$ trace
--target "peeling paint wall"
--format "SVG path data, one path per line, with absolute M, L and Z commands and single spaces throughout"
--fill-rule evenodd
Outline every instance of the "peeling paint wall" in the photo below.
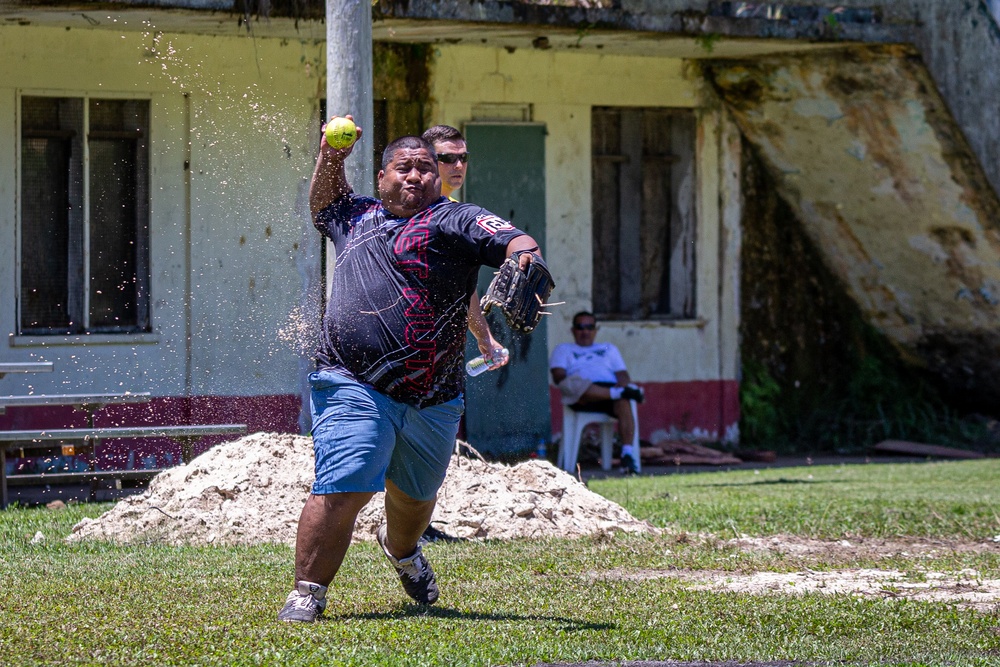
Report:
M 84 337 L 38 336 L 5 339 L 4 361 L 42 359 L 55 362 L 55 372 L 26 378 L 6 377 L 5 391 L 47 393 L 149 391 L 158 396 L 271 396 L 298 394 L 299 350 L 293 336 L 300 330 L 295 317 L 308 263 L 318 261 L 315 235 L 308 218 L 306 194 L 319 133 L 317 103 L 322 89 L 324 42 L 150 33 L 3 25 L 0 29 L 0 328 L 5 338 L 16 331 L 17 227 L 18 94 L 137 96 L 150 100 L 152 333 L 92 343 Z M 190 287 L 189 323 L 185 305 Z
M 646 61 L 585 55 L 563 55 L 532 51 L 509 53 L 503 50 L 439 46 L 434 64 L 432 94 L 436 104 L 432 120 L 459 126 L 473 119 L 473 107 L 478 104 L 531 103 L 534 121 L 547 124 L 546 167 L 548 260 L 558 287 L 558 300 L 568 303 L 558 308 L 549 323 L 550 347 L 569 339 L 570 316 L 578 310 L 591 308 L 592 254 L 602 249 L 591 247 L 591 205 L 590 110 L 592 105 L 618 105 L 695 107 L 698 88 L 684 76 L 681 61 Z M 714 378 L 718 373 L 716 332 L 710 327 L 676 328 L 649 322 L 605 324 L 601 337 L 633 351 L 630 362 L 639 381 L 669 377 L 688 379 Z M 713 234 L 712 212 L 706 212 L 699 261 L 704 260 L 699 312 L 713 311 L 718 255 L 708 236 Z M 702 147 L 702 153 L 714 152 L 715 129 L 706 127 L 708 148 Z M 701 188 L 714 203 L 718 176 Z M 693 345 L 700 351 L 691 354 Z
M 877 12 L 883 32 L 855 30 L 849 25 L 841 25 L 831 38 L 863 41 L 908 43 L 914 45 L 929 70 L 933 84 L 940 92 L 960 131 L 969 143 L 995 192 L 1000 193 L 1000 68 L 1000 11 L 995 0 L 896 0 L 879 2 L 871 0 L 804 0 L 794 3 L 770 3 L 777 6 L 868 9 Z M 678 12 L 678 8 L 666 6 L 656 0 L 633 0 L 622 4 L 622 9 L 639 14 Z M 787 22 L 745 19 L 765 36 L 784 26 L 790 27 Z M 688 12 L 708 12 L 709 2 L 683 2 Z
M 905 356 L 931 370 L 951 389 L 981 403 L 1000 400 L 1000 236 L 1000 204 L 918 58 L 904 48 L 855 49 L 842 54 L 712 64 L 705 68 L 740 126 L 770 168 L 782 198 L 789 203 L 833 274 L 839 278 L 872 324 L 894 342 Z
M 429 103 L 429 84 L 430 46 L 419 44 L 373 43 L 373 81 L 374 99 L 386 103 L 386 140 L 409 134 L 421 134 L 426 127 L 424 121 Z
M 546 199 L 547 259 L 557 285 L 553 299 L 567 303 L 558 307 L 549 322 L 549 348 L 570 340 L 570 318 L 575 311 L 592 309 L 592 255 L 603 250 L 592 246 L 591 137 L 591 106 L 639 106 L 696 108 L 698 121 L 696 156 L 697 259 L 696 318 L 682 321 L 604 321 L 599 339 L 614 343 L 622 349 L 633 378 L 640 383 L 667 384 L 734 382 L 738 371 L 736 271 L 739 263 L 738 197 L 720 200 L 720 183 L 725 180 L 731 189 L 739 169 L 738 134 L 711 93 L 703 100 L 700 77 L 691 75 L 680 60 L 573 54 L 440 45 L 435 48 L 431 91 L 435 106 L 429 123 L 446 123 L 459 127 L 473 119 L 477 105 L 530 105 L 533 121 L 546 124 Z M 732 429 L 738 420 L 734 397 L 715 396 L 696 405 L 697 416 L 689 416 L 689 423 L 704 428 L 704 412 L 713 412 L 711 432 L 701 432 L 707 438 L 736 438 Z M 677 408 L 683 401 L 664 395 L 663 400 L 648 400 L 640 410 L 676 410 L 679 416 L 642 424 L 644 438 L 655 428 L 682 427 L 684 419 Z

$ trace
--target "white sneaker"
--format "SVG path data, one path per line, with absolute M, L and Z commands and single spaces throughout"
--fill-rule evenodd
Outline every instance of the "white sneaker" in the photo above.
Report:
M 328 587 L 305 581 L 297 581 L 295 589 L 289 593 L 284 606 L 278 615 L 278 620 L 297 622 L 314 622 L 324 612 L 326 605 L 326 595 Z
M 403 559 L 397 559 L 391 555 L 385 545 L 386 537 L 386 525 L 382 524 L 377 530 L 376 537 L 385 554 L 396 570 L 405 591 L 412 599 L 421 604 L 430 605 L 437 601 L 439 594 L 434 572 L 426 558 L 422 553 L 422 547 L 418 544 L 413 554 Z

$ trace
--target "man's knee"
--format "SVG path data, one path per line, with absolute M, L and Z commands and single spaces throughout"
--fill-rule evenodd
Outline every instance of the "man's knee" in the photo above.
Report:
M 335 514 L 350 513 L 354 515 L 358 514 L 374 495 L 373 493 L 349 492 L 345 493 L 321 494 L 310 494 L 306 503 L 316 510 L 329 514 Z
M 402 491 L 395 483 L 387 479 L 385 486 L 387 499 L 393 503 L 398 507 L 405 510 L 407 509 L 418 510 L 425 508 L 429 505 L 433 506 L 436 502 L 436 496 L 426 500 L 419 500 Z

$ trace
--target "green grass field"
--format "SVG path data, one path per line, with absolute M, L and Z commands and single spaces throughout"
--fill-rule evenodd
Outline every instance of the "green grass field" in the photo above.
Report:
M 522 665 L 557 662 L 671 660 L 700 661 L 794 661 L 837 664 L 1000 665 L 1000 603 L 974 609 L 949 601 L 923 601 L 895 595 L 741 593 L 692 585 L 698 575 L 718 581 L 763 572 L 838 572 L 861 567 L 898 570 L 910 581 L 924 581 L 930 573 L 969 573 L 983 582 L 1000 578 L 1000 459 L 974 462 L 810 467 L 597 480 L 590 487 L 666 531 L 658 536 L 612 535 L 587 539 L 433 544 L 425 550 L 437 570 L 442 600 L 429 610 L 409 605 L 388 564 L 372 545 L 353 546 L 332 590 L 326 620 L 308 626 L 280 624 L 274 619 L 291 584 L 293 551 L 285 546 L 233 547 L 116 546 L 98 543 L 68 545 L 62 540 L 81 517 L 98 515 L 110 505 L 75 505 L 57 511 L 35 508 L 0 511 L 0 665 L 72 664 L 171 665 Z M 866 548 L 821 548 L 805 553 L 785 549 L 749 550 L 732 540 L 738 536 L 845 543 Z M 31 543 L 39 531 L 46 539 Z

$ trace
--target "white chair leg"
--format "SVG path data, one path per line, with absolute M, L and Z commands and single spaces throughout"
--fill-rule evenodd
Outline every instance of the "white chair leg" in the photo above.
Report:
M 577 460 L 580 441 L 580 430 L 576 413 L 564 405 L 563 430 L 563 440 L 560 446 L 557 465 L 562 469 L 570 473 L 574 472 Z
M 632 441 L 633 449 L 633 457 L 637 472 L 641 470 L 641 452 L 639 432 L 639 423 L 637 415 L 637 403 L 633 400 L 629 401 L 633 418 L 634 428 L 634 433 Z
M 606 471 L 610 470 L 612 466 L 612 462 L 614 435 L 616 425 L 616 421 L 612 420 L 601 424 L 602 452 L 601 463 L 602 469 Z

